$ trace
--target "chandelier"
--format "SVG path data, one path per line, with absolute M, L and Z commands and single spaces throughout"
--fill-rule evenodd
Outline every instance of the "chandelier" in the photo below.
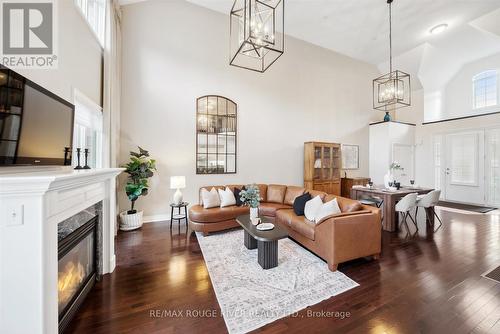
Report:
M 379 110 L 387 112 L 384 121 L 390 121 L 389 111 L 393 111 L 399 108 L 406 107 L 411 105 L 411 95 L 410 76 L 409 74 L 399 70 L 393 70 L 392 53 L 392 4 L 393 0 L 387 0 L 389 7 L 389 49 L 390 55 L 389 60 L 390 72 L 373 80 L 373 108 Z
M 284 52 L 284 0 L 235 0 L 232 7 L 230 15 L 230 65 L 260 72 L 266 71 Z

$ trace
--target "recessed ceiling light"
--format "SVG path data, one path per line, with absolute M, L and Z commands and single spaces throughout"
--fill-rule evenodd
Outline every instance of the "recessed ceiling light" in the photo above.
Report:
M 430 33 L 433 34 L 438 34 L 443 32 L 448 28 L 448 24 L 444 23 L 442 24 L 437 25 L 430 29 Z

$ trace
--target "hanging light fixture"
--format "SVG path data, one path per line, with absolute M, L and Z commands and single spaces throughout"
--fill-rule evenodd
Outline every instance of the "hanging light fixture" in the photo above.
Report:
M 390 55 L 389 59 L 390 71 L 386 74 L 379 77 L 373 80 L 373 108 L 379 110 L 387 112 L 384 118 L 384 121 L 391 121 L 389 111 L 393 111 L 399 108 L 406 107 L 411 105 L 411 95 L 410 76 L 409 74 L 399 70 L 393 70 L 392 53 L 392 4 L 393 0 L 387 0 L 389 7 L 389 47 Z
M 284 52 L 284 0 L 235 0 L 230 14 L 230 65 L 260 72 L 266 71 Z

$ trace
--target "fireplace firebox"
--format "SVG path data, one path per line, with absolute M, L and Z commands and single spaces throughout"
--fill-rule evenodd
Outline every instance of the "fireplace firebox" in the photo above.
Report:
M 58 298 L 59 332 L 62 333 L 94 285 L 98 276 L 97 267 L 97 234 L 98 216 L 95 216 L 60 240 L 58 244 Z

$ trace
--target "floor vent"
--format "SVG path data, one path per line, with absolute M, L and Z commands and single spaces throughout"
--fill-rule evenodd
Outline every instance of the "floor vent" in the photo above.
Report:
M 500 283 L 500 266 L 499 266 L 494 269 L 487 272 L 482 275 L 484 277 L 494 281 L 498 283 Z

